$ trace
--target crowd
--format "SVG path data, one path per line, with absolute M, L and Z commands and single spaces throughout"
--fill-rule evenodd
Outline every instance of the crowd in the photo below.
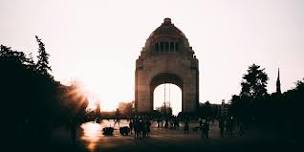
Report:
M 215 120 L 202 119 L 200 118 L 197 120 L 193 120 L 185 119 L 181 120 L 176 117 L 167 118 L 163 119 L 151 119 L 147 117 L 136 117 L 134 118 L 129 120 L 129 122 L 128 126 L 124 126 L 120 127 L 120 134 L 124 136 L 129 135 L 133 135 L 135 139 L 141 139 L 145 138 L 149 136 L 151 131 L 151 127 L 154 122 L 155 126 L 155 127 L 160 128 L 168 129 L 177 130 L 182 127 L 184 134 L 189 134 L 190 132 L 191 131 L 195 133 L 200 133 L 201 138 L 203 139 L 207 139 L 209 138 L 210 126 L 211 124 L 219 128 L 219 132 L 221 137 L 227 136 L 240 135 L 240 136 L 244 134 L 244 128 L 245 128 L 243 124 L 237 121 L 232 117 L 221 117 L 217 119 L 217 123 L 215 123 Z

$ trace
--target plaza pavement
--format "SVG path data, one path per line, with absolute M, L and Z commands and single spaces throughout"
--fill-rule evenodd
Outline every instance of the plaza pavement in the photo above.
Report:
M 126 151 L 135 152 L 152 152 L 167 151 L 186 152 L 215 151 L 213 152 L 222 151 L 235 151 L 233 152 L 244 151 L 291 151 L 298 150 L 298 145 L 275 134 L 270 133 L 252 129 L 247 131 L 245 135 L 239 137 L 238 135 L 221 137 L 220 136 L 219 130 L 217 122 L 213 123 L 215 124 L 211 124 L 210 129 L 209 139 L 202 139 L 200 135 L 200 131 L 196 132 L 191 130 L 189 134 L 184 134 L 182 127 L 177 130 L 162 128 L 152 127 L 150 136 L 146 138 L 140 139 L 135 139 L 133 135 L 129 136 L 122 136 L 119 134 L 119 130 L 115 130 L 113 136 L 103 136 L 102 134 L 98 135 L 101 137 L 95 138 L 87 139 L 82 135 L 79 139 L 78 143 L 82 146 L 88 151 L 105 152 L 122 152 Z M 197 124 L 192 124 L 192 127 L 196 125 Z

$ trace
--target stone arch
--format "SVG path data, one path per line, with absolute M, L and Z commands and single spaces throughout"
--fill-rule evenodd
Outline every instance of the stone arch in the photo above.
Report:
M 182 92 L 182 112 L 195 112 L 198 106 L 199 94 L 199 74 L 198 61 L 191 46 L 190 47 L 187 39 L 183 33 L 171 23 L 171 19 L 166 18 L 160 27 L 157 28 L 150 36 L 147 40 L 139 58 L 136 60 L 135 83 L 135 107 L 138 112 L 149 112 L 153 110 L 153 92 L 156 86 L 165 83 L 173 83 L 180 87 Z M 159 50 L 160 53 L 155 53 L 156 44 L 158 44 Z M 172 45 L 174 49 L 174 53 L 169 51 Z M 168 54 L 163 52 L 171 52 Z

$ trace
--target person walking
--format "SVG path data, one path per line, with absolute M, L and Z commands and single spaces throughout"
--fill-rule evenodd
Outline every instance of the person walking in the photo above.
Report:
M 130 132 L 131 136 L 133 131 L 134 125 L 133 120 L 131 118 L 129 124 Z
M 219 119 L 219 123 L 220 133 L 221 137 L 224 137 L 224 132 L 225 124 L 225 120 L 222 118 Z
M 207 140 L 209 137 L 209 122 L 205 121 L 202 126 L 201 135 L 202 139 L 203 138 L 205 137 Z
M 185 122 L 184 129 L 184 133 L 187 133 L 188 135 L 189 131 L 189 123 L 187 119 Z

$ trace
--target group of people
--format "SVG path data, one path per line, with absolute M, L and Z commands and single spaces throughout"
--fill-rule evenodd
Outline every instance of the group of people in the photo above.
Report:
M 194 127 L 193 130 L 195 131 L 200 130 L 201 132 L 201 137 L 204 138 L 208 139 L 209 137 L 209 121 L 205 120 L 204 119 L 204 123 L 202 119 L 199 120 L 199 125 L 198 127 Z M 190 129 L 189 130 L 190 126 L 189 128 L 189 122 L 187 119 L 184 124 L 184 133 L 187 134 L 188 134 Z
M 151 124 L 151 121 L 148 119 L 141 119 L 137 118 L 130 120 L 129 124 L 130 132 L 132 135 L 134 130 L 135 138 L 135 139 L 139 139 L 144 138 L 148 136 L 149 136 Z
M 163 125 L 163 120 L 159 119 L 157 120 L 158 128 L 161 127 L 173 129 L 178 129 L 180 126 L 180 122 L 178 118 L 174 117 L 170 118 L 172 119 L 166 119 L 165 121 L 165 125 Z M 203 121 L 201 118 L 199 121 L 199 127 L 192 128 L 196 130 L 194 131 L 200 130 L 201 132 L 201 137 L 204 138 L 209 138 L 209 121 L 205 120 Z M 184 122 L 183 130 L 185 134 L 189 134 L 190 132 L 189 120 L 187 118 Z
M 141 139 L 146 137 L 149 136 L 151 128 L 152 120 L 151 120 L 147 118 L 134 118 L 129 121 L 130 134 L 134 134 L 136 140 L 137 139 Z M 222 117 L 218 119 L 218 123 L 220 131 L 220 135 L 223 137 L 227 135 L 232 136 L 235 130 L 235 120 L 231 117 Z M 163 127 L 161 128 L 178 129 L 180 126 L 180 121 L 178 118 L 172 117 L 173 118 L 163 119 L 158 119 L 156 120 L 158 128 Z M 200 130 L 201 136 L 202 138 L 207 139 L 209 138 L 210 125 L 210 121 L 206 119 L 199 119 L 199 126 L 193 128 L 194 131 Z M 189 120 L 185 119 L 187 120 L 182 121 L 184 122 L 183 129 L 184 133 L 187 134 L 190 132 Z M 240 124 L 239 127 L 239 132 L 238 132 L 241 136 L 244 132 L 244 126 Z
M 157 126 L 158 128 L 163 127 L 165 128 L 176 129 L 180 127 L 179 124 L 179 120 L 178 118 L 173 116 L 174 117 L 168 118 L 164 119 L 166 120 L 161 119 L 157 119 Z
M 219 123 L 220 133 L 221 137 L 223 137 L 227 135 L 229 136 L 233 136 L 235 134 L 233 133 L 237 133 L 241 136 L 245 133 L 244 126 L 245 125 L 241 122 L 236 121 L 233 116 L 229 116 L 231 117 L 223 117 L 219 118 Z M 236 132 L 234 131 L 238 131 Z

